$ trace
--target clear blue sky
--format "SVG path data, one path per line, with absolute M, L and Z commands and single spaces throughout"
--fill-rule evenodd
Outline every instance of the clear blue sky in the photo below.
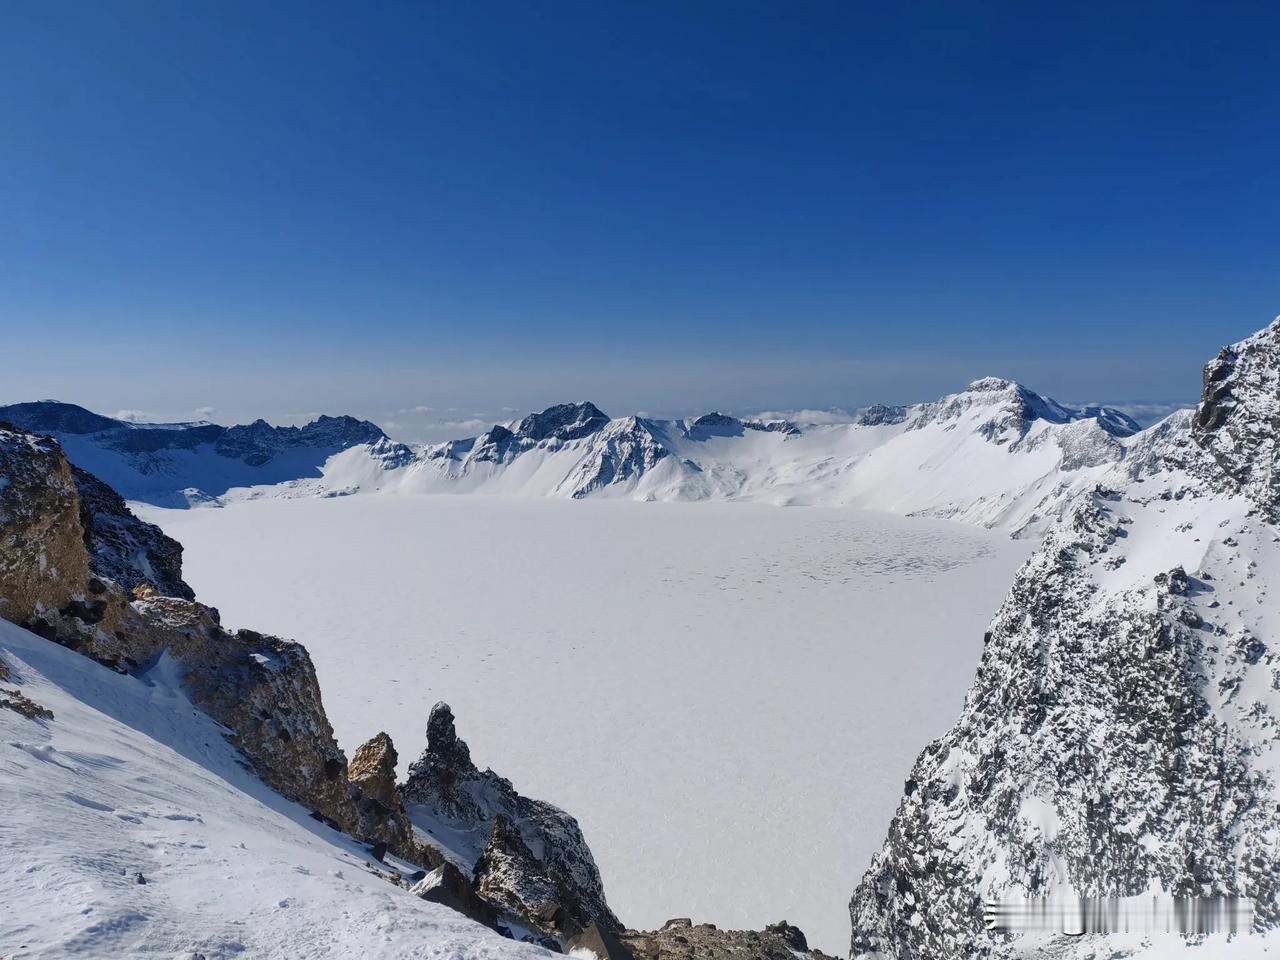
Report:
M 113 3 L 0 3 L 0 325 L 4 400 L 49 396 L 176 417 L 207 406 L 225 420 L 347 410 L 373 416 L 420 405 L 482 415 L 588 396 L 611 412 L 805 407 L 925 399 L 987 373 L 1011 376 L 1066 400 L 1192 399 L 1206 357 L 1280 313 L 1280 11 L 1265 4 L 893 4 L 745 2 Z

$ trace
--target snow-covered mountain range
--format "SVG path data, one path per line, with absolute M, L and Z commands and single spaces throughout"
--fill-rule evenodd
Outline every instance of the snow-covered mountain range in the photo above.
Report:
M 385 434 L 374 424 L 347 416 L 320 418 L 302 427 L 277 427 L 260 420 L 250 424 L 227 427 L 203 421 L 179 423 L 142 423 L 106 417 L 72 404 L 49 400 L 0 406 L 0 419 L 29 432 L 56 437 L 72 463 L 94 475 L 128 499 L 175 507 L 206 501 L 235 488 L 288 481 L 319 474 L 328 459 L 341 451 L 386 440 Z
M 114 420 L 51 401 L 0 407 L 0 419 L 59 438 L 72 461 L 106 480 L 129 498 L 169 507 L 261 496 L 329 496 L 378 491 L 402 493 L 486 493 L 567 498 L 618 497 L 645 500 L 751 500 L 782 504 L 843 505 L 950 518 L 1014 531 L 1037 530 L 1059 514 L 1066 502 L 1124 456 L 1139 425 L 1122 413 L 1106 407 L 1068 408 L 1007 380 L 986 377 L 939 401 L 903 407 L 872 406 L 848 424 L 799 426 L 784 420 L 741 419 L 716 412 L 679 421 L 635 416 L 611 419 L 590 402 L 559 405 L 491 429 L 477 437 L 418 447 L 394 442 L 373 424 L 348 418 L 322 418 L 302 428 L 275 428 L 263 423 L 227 428 L 205 423 L 147 425 Z
M 1180 937 L 1042 938 L 1042 942 L 1012 941 L 986 932 L 982 916 L 985 896 L 1028 897 L 1066 890 L 1083 897 L 1238 896 L 1253 898 L 1259 931 L 1280 926 L 1280 788 L 1280 649 L 1280 598 L 1272 588 L 1280 565 L 1280 325 L 1280 321 L 1224 351 L 1204 369 L 1204 394 L 1198 410 L 1176 414 L 1134 439 L 1124 460 L 1109 467 L 1054 526 L 1017 576 L 986 637 L 985 653 L 959 719 L 947 734 L 927 746 L 913 769 L 887 840 L 852 899 L 853 957 L 1043 956 L 1047 957 L 1172 956 L 1186 945 Z M 1220 935 L 1188 955 L 1246 957 L 1264 954 L 1272 938 Z

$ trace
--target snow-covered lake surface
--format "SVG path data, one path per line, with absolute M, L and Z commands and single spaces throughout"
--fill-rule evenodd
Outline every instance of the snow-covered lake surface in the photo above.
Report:
M 184 543 L 186 579 L 231 627 L 248 626 L 298 639 L 311 650 L 341 744 L 348 752 L 381 729 L 391 734 L 400 752 L 402 774 L 424 745 L 426 716 L 435 700 L 448 700 L 477 763 L 509 777 L 524 794 L 554 802 L 578 817 L 600 865 L 611 904 L 626 924 L 648 929 L 678 915 L 731 927 L 755 927 L 784 918 L 802 927 L 816 946 L 843 955 L 848 949 L 847 899 L 883 838 L 915 755 L 954 720 L 981 653 L 983 631 L 1031 543 L 959 524 L 838 509 L 723 503 L 680 504 L 442 496 L 365 496 L 333 499 L 265 500 L 187 511 L 134 508 Z

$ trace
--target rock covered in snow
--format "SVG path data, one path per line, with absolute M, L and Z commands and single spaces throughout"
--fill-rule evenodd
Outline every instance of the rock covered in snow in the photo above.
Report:
M 1213 457 L 1222 483 L 1252 500 L 1271 522 L 1279 521 L 1280 477 L 1276 471 L 1280 428 L 1280 319 L 1241 343 L 1225 348 L 1205 367 L 1203 396 L 1191 432 L 1196 443 Z
M 481 771 L 473 764 L 468 746 L 457 734 L 450 706 L 438 702 L 431 711 L 427 730 L 428 746 L 420 758 L 412 764 L 401 792 L 414 823 L 433 832 L 442 825 L 453 834 L 483 835 L 488 838 L 474 864 L 476 887 L 482 897 L 509 911 L 536 930 L 559 936 L 595 923 L 608 930 L 621 930 L 621 925 L 608 906 L 598 868 L 575 818 L 550 804 L 521 796 L 509 781 L 489 770 Z
M 573 916 L 577 911 L 572 892 L 565 889 L 550 877 L 547 867 L 531 850 L 521 834 L 503 814 L 497 814 L 489 839 L 474 867 L 474 885 L 478 895 L 504 912 L 543 934 L 559 937 L 576 932 L 579 926 Z
M 871 426 L 891 425 L 903 422 L 907 417 L 909 408 L 901 405 L 874 404 L 859 412 L 855 421 L 858 425 Z
M 194 599 L 194 592 L 182 578 L 182 546 L 158 527 L 137 518 L 114 490 L 88 472 L 72 466 L 80 501 L 80 519 L 90 556 L 90 568 L 95 575 L 116 582 L 128 591 L 140 586 L 147 586 L 164 595 Z
M 580 439 L 600 430 L 608 423 L 610 418 L 591 402 L 557 404 L 539 413 L 530 414 L 521 420 L 515 429 L 515 435 L 535 443 L 553 439 L 563 441 Z
M 851 900 L 853 957 L 1018 956 L 1025 944 L 986 933 L 983 898 L 1038 896 L 1066 889 L 1080 896 L 1237 895 L 1254 898 L 1258 929 L 1280 926 L 1280 875 L 1275 868 L 1275 837 L 1280 830 L 1280 796 L 1272 773 L 1280 757 L 1280 660 L 1274 652 L 1280 604 L 1268 591 L 1269 575 L 1280 568 L 1274 485 L 1279 323 L 1222 353 L 1205 371 L 1205 397 L 1195 416 L 1176 416 L 1140 436 L 1128 455 L 1076 501 L 1020 571 L 989 632 L 982 660 L 957 724 L 924 750 L 913 769 L 886 841 Z M 1086 937 L 1055 940 L 1051 956 L 1107 956 L 1108 943 Z M 1013 438 L 1016 423 L 996 430 Z

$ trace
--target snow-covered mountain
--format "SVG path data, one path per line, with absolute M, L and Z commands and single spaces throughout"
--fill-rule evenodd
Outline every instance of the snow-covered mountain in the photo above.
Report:
M 382 445 L 347 450 L 326 464 L 323 479 L 296 484 L 298 494 L 377 489 L 408 493 L 474 492 L 575 498 L 603 496 L 650 500 L 736 499 L 786 504 L 843 505 L 943 517 L 1014 530 L 1033 529 L 1055 516 L 1065 502 L 1125 455 L 1127 441 L 1140 427 L 1125 415 L 1107 408 L 1071 409 L 1044 398 L 1011 381 L 988 378 L 935 402 L 906 407 L 876 406 L 863 411 L 855 424 L 800 426 L 786 421 L 741 419 L 716 413 L 685 420 L 658 420 L 637 416 L 611 420 L 591 403 L 561 405 L 473 438 L 410 450 Z
M 986 377 L 939 401 L 906 407 L 875 406 L 863 411 L 855 423 L 801 427 L 784 420 L 741 419 L 716 412 L 684 420 L 659 420 L 639 416 L 611 419 L 590 402 L 558 405 L 470 438 L 414 448 L 390 440 L 373 424 L 348 418 L 323 418 L 303 428 L 273 428 L 260 421 L 247 427 L 224 428 L 206 424 L 144 425 L 111 420 L 68 405 L 47 402 L 0 408 L 0 418 L 60 438 L 73 461 L 108 480 L 128 497 L 166 506 L 263 496 L 328 496 L 377 491 L 404 493 L 487 493 L 564 498 L 617 497 L 645 500 L 749 500 L 783 504 L 842 505 L 951 518 L 986 526 L 1035 531 L 1058 515 L 1063 505 L 1124 455 L 1138 424 L 1109 407 L 1068 408 L 1007 380 Z
M 347 416 L 323 416 L 301 427 L 277 427 L 260 420 L 250 424 L 227 427 L 207 422 L 150 424 L 119 420 L 97 414 L 75 405 L 49 400 L 0 406 L 0 420 L 31 432 L 57 437 L 71 461 L 131 500 L 140 500 L 162 506 L 183 506 L 218 496 L 234 488 L 320 476 L 322 466 L 335 454 L 350 447 L 386 441 L 385 434 L 374 424 Z
M 1280 874 L 1275 856 L 1280 829 L 1280 638 L 1280 597 L 1271 589 L 1280 566 L 1280 325 L 1280 320 L 1207 364 L 1200 408 L 1174 415 L 1134 439 L 1125 460 L 1107 469 L 1049 533 L 1018 575 L 987 636 L 984 655 L 957 724 L 920 754 L 885 843 L 851 901 L 854 957 L 1044 956 L 1048 957 L 1171 956 L 1185 945 L 1181 939 L 1043 937 L 1033 943 L 989 935 L 983 927 L 983 898 L 1035 896 L 1067 889 L 1080 896 L 1242 896 L 1254 899 L 1258 931 L 1280 927 Z M 1261 956 L 1271 937 L 1216 935 L 1190 956 Z

